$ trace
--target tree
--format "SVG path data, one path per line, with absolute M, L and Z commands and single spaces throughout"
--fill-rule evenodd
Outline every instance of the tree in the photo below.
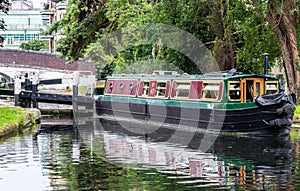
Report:
M 194 36 L 211 49 L 213 47 L 209 44 L 205 44 L 208 42 L 212 42 L 216 36 L 209 30 L 210 27 L 208 18 L 211 12 L 211 5 L 210 1 L 206 1 L 192 0 L 188 1 L 184 0 L 162 0 L 157 3 L 156 10 L 156 18 L 155 22 L 160 23 L 171 25 L 186 31 Z M 194 63 L 186 56 L 171 49 L 167 48 L 163 53 L 162 57 L 166 58 L 167 62 L 169 62 L 176 66 L 184 72 L 191 74 L 196 74 L 203 73 L 199 67 Z M 183 49 L 188 49 L 188 47 L 183 47 Z
M 297 30 L 299 19 L 299 8 L 296 0 L 286 0 L 282 1 L 272 0 L 269 1 L 265 4 L 259 0 L 253 0 L 255 6 L 261 6 L 261 12 L 264 13 L 266 19 L 271 26 L 275 33 L 280 44 L 281 48 L 283 61 L 283 65 L 285 69 L 288 88 L 290 92 L 294 93 L 300 98 L 298 95 L 298 89 L 300 86 L 300 81 L 299 72 L 297 69 L 299 63 L 298 51 Z
M 278 1 L 274 0 L 267 1 L 257 0 L 226 0 L 222 1 L 214 0 L 161 0 L 157 1 L 139 0 L 124 0 L 120 1 L 108 0 L 99 2 L 91 0 L 86 1 L 80 0 L 71 0 L 64 18 L 50 27 L 49 33 L 63 28 L 64 38 L 59 41 L 57 50 L 68 59 L 75 60 L 87 54 L 91 60 L 98 50 L 94 42 L 113 31 L 125 26 L 142 24 L 146 22 L 168 24 L 182 29 L 194 35 L 212 51 L 220 65 L 221 69 L 226 70 L 235 67 L 243 72 L 252 73 L 262 73 L 264 52 L 270 53 L 271 65 L 282 57 L 288 83 L 288 87 L 291 92 L 296 92 L 299 81 L 297 66 L 298 51 L 297 44 L 298 8 L 295 0 Z M 196 73 L 200 72 L 187 57 L 173 50 L 162 46 L 158 42 L 149 45 L 133 47 L 120 53 L 114 58 L 109 61 L 121 69 L 128 69 L 127 65 L 141 61 L 149 59 L 166 61 L 189 73 Z M 99 59 L 95 56 L 94 60 Z
M 275 0 L 269 1 L 269 10 L 267 13 L 266 18 L 274 30 L 281 45 L 283 59 L 284 61 L 284 68 L 285 68 L 289 91 L 298 94 L 298 88 L 300 84 L 299 71 L 298 72 L 297 67 L 299 60 L 298 55 L 297 28 L 299 20 L 299 14 L 298 6 L 295 0 L 287 0 L 279 2 Z M 282 7 L 279 11 L 278 7 Z
M 10 0 L 0 0 L 0 11 L 7 14 L 9 10 L 10 4 L 11 6 Z M 4 30 L 5 28 L 5 23 L 3 19 L 1 19 L 0 22 L 0 29 Z
M 232 68 L 236 68 L 240 71 L 246 73 L 263 73 L 263 58 L 262 54 L 266 52 L 270 53 L 270 66 L 273 66 L 274 62 L 280 54 L 280 46 L 275 34 L 270 26 L 266 21 L 264 15 L 259 13 L 259 8 L 252 5 L 247 4 L 247 1 L 241 0 L 228 0 L 226 1 L 210 0 L 211 4 L 212 10 L 208 18 L 211 33 L 215 35 L 214 45 L 212 50 L 222 70 L 227 70 Z
M 237 67 L 239 71 L 247 73 L 262 73 L 263 69 L 263 58 L 262 54 L 267 51 L 270 55 L 270 66 L 272 66 L 280 53 L 280 46 L 275 34 L 269 24 L 267 23 L 263 14 L 258 14 L 258 8 L 247 4 L 242 0 L 229 0 L 225 1 L 213 0 L 200 1 L 196 0 L 184 1 L 186 0 L 162 0 L 150 3 L 139 1 L 140 6 L 147 7 L 151 7 L 154 11 L 142 11 L 138 8 L 138 3 L 128 3 L 125 1 L 114 2 L 110 4 L 112 11 L 105 14 L 111 19 L 112 17 L 118 27 L 123 27 L 127 25 L 148 22 L 163 23 L 180 28 L 194 35 L 201 41 L 211 50 L 217 61 L 221 70 L 228 70 Z M 162 48 L 159 55 L 157 53 L 156 58 L 161 58 L 183 70 L 184 72 L 193 73 L 198 73 L 200 72 L 187 57 L 171 49 L 166 48 Z M 139 56 L 151 55 L 151 51 L 156 46 L 150 46 L 147 51 L 133 51 L 147 53 Z M 131 63 L 131 61 L 122 57 L 124 62 Z M 123 10 L 122 7 L 123 3 L 127 4 Z M 144 16 L 139 19 L 139 15 Z M 138 46 L 138 50 L 143 49 Z M 130 54 L 131 50 L 125 54 Z M 134 57 L 135 62 L 138 60 Z M 125 57 L 130 59 L 130 56 Z
M 46 41 L 38 40 L 30 40 L 32 41 L 24 42 L 20 45 L 20 48 L 23 50 L 31 50 L 38 51 L 42 49 L 46 49 L 47 47 L 47 46 L 45 42 Z
M 44 34 L 51 34 L 58 31 L 62 29 L 62 35 L 64 35 L 64 38 L 60 39 L 56 47 L 56 50 L 69 60 L 73 61 L 83 57 L 85 50 L 90 43 L 95 42 L 97 38 L 97 34 L 101 34 L 101 30 L 105 29 L 108 24 L 107 20 L 104 15 L 106 3 L 106 0 L 102 1 L 86 0 L 85 1 L 79 0 L 70 0 L 67 8 L 67 12 L 64 17 L 60 20 L 54 23 L 50 27 Z
M 9 10 L 10 2 L 9 0 L 0 0 L 0 11 L 7 14 Z M 5 21 L 2 19 L 0 19 L 0 30 L 5 30 Z M 0 46 L 3 47 L 3 43 L 4 39 L 0 34 Z
M 237 12 L 236 7 L 243 8 L 237 11 L 243 12 L 244 11 L 243 7 L 239 6 L 236 2 L 230 1 L 226 1 L 210 0 L 211 10 L 207 18 L 210 27 L 209 31 L 213 34 L 214 38 L 211 42 L 206 42 L 213 44 L 211 49 L 221 69 L 222 70 L 226 70 L 231 69 L 236 67 L 235 56 L 236 56 L 237 44 L 235 41 L 234 34 L 237 29 L 237 27 L 234 22 L 235 16 Z
M 190 0 L 192 1 L 178 0 L 165 0 L 157 1 L 137 0 L 135 1 L 109 1 L 105 15 L 111 23 L 112 28 L 109 31 L 116 29 L 120 29 L 124 27 L 142 25 L 145 23 L 159 23 L 177 27 L 194 35 L 203 42 L 211 41 L 213 37 L 208 30 L 209 26 L 206 19 L 197 19 L 200 18 L 205 18 L 209 13 L 209 5 L 202 1 Z M 175 50 L 165 46 L 158 40 L 151 44 L 134 47 L 129 50 L 120 53 L 114 62 L 117 62 L 117 66 L 130 65 L 137 62 L 148 65 L 151 63 L 157 67 L 156 69 L 170 68 L 170 66 L 176 67 L 178 69 L 188 73 L 198 73 L 202 72 L 196 64 L 191 61 L 188 57 Z M 87 51 L 89 59 L 91 57 L 90 51 Z M 182 49 L 189 49 L 187 47 L 182 46 Z M 145 69 L 150 67 L 139 67 Z M 173 35 L 169 33 L 168 36 Z M 92 50 L 92 52 L 98 52 L 93 50 Z

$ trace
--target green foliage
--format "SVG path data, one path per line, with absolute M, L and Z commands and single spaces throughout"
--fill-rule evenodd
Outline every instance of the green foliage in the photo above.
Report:
M 163 70 L 168 71 L 166 70 L 178 71 L 178 68 L 172 64 L 161 60 L 151 59 L 144 59 L 146 60 L 142 60 L 134 62 L 131 64 L 117 64 L 117 66 L 114 70 L 115 73 L 124 73 L 131 74 L 129 73 L 136 74 L 134 73 L 143 74 L 149 74 L 151 73 L 155 70 Z
M 209 30 L 209 22 L 207 18 L 210 14 L 211 9 L 211 5 L 209 1 L 203 1 L 193 0 L 189 1 L 183 0 L 161 0 L 157 5 L 156 18 L 156 22 L 166 24 L 177 27 L 184 30 L 193 35 L 200 41 L 204 43 L 213 41 L 214 37 Z M 160 56 L 166 63 L 170 63 L 175 66 L 180 70 L 187 73 L 193 74 L 202 73 L 201 68 L 194 63 L 188 56 L 182 54 L 175 50 L 168 48 L 162 50 Z M 193 54 L 189 46 L 183 45 L 181 48 L 182 51 L 186 52 L 190 52 Z M 192 42 L 186 42 L 189 43 L 194 43 Z
M 23 42 L 20 46 L 21 49 L 24 50 L 31 50 L 38 51 L 43 49 L 47 49 L 47 44 L 46 42 L 41 40 L 35 40 L 37 39 L 26 42 Z
M 134 29 L 136 29 L 139 24 L 155 22 L 153 21 L 154 16 L 153 3 L 142 0 L 138 1 L 109 1 L 106 4 L 106 9 L 105 16 L 109 24 L 107 28 L 103 28 L 96 34 L 99 39 L 115 30 L 120 30 L 129 26 L 132 26 L 132 29 L 126 30 L 126 33 L 130 33 L 132 38 L 139 39 L 137 34 L 135 34 Z M 110 69 L 115 68 L 117 72 L 121 72 L 123 73 L 122 69 L 127 68 L 127 71 L 131 70 L 129 66 L 136 62 L 141 62 L 144 60 L 151 59 L 152 51 L 154 45 L 150 44 L 140 46 L 137 39 L 136 43 L 137 45 L 127 49 L 128 50 L 120 51 L 115 55 L 106 55 L 102 56 L 104 53 L 101 52 L 104 47 L 101 43 L 97 42 L 90 45 L 86 51 L 85 57 L 90 59 L 98 65 L 103 68 Z M 117 41 L 121 41 L 121 44 L 128 41 L 125 39 L 116 39 Z M 118 47 L 120 45 L 116 44 L 110 48 Z M 108 66 L 112 64 L 112 66 Z
M 248 2 L 239 0 L 235 1 L 231 0 L 223 3 L 216 1 L 214 11 L 216 14 L 221 13 L 221 15 L 217 16 L 212 15 L 211 20 L 212 31 L 216 36 L 215 45 L 213 49 L 218 62 L 223 70 L 235 67 L 240 71 L 246 73 L 262 73 L 263 67 L 263 53 L 268 52 L 270 55 L 270 66 L 273 66 L 274 60 L 278 59 L 281 55 L 280 48 L 276 35 L 265 19 L 265 15 L 261 11 L 261 7 L 266 5 L 254 6 Z
M 100 79 L 104 79 L 108 76 L 112 75 L 116 67 L 116 64 L 112 63 L 113 64 L 107 64 L 103 67 L 99 67 L 102 68 L 101 73 L 100 71 L 100 76 L 98 76 L 98 80 Z
M 142 72 L 150 72 L 155 69 L 174 69 L 189 73 L 201 73 L 202 71 L 185 55 L 177 51 L 166 46 L 158 41 L 149 41 L 149 44 L 143 45 L 137 43 L 125 50 L 121 50 L 115 55 L 108 55 L 104 58 L 101 51 L 105 45 L 98 44 L 99 40 L 117 30 L 128 27 L 133 29 L 127 31 L 132 37 L 137 39 L 138 34 L 134 34 L 134 28 L 142 25 L 146 23 L 160 23 L 177 27 L 194 35 L 210 49 L 218 62 L 220 69 L 225 70 L 235 67 L 239 70 L 246 73 L 262 73 L 263 67 L 263 58 L 262 54 L 266 52 L 270 54 L 270 66 L 274 66 L 275 60 L 281 60 L 281 50 L 276 36 L 273 30 L 265 19 L 266 13 L 261 11 L 269 9 L 268 3 L 263 2 L 257 6 L 248 1 L 238 0 L 219 1 L 213 0 L 161 0 L 157 1 L 141 0 L 124 0 L 120 1 L 108 0 L 100 2 L 94 1 L 71 0 L 68 7 L 67 12 L 62 20 L 53 24 L 47 32 L 49 34 L 60 31 L 66 36 L 58 42 L 57 49 L 63 56 L 72 61 L 82 57 L 84 57 L 94 62 L 102 68 L 115 68 L 115 72 L 121 73 Z M 125 39 L 116 39 L 113 45 Z M 181 49 L 189 51 L 188 46 Z M 167 35 L 173 38 L 172 34 L 168 33 Z
M 91 43 L 96 41 L 96 35 L 99 30 L 103 28 L 107 27 L 107 21 L 104 16 L 105 6 L 106 1 L 100 1 L 102 2 L 91 0 L 84 1 L 78 0 L 71 0 L 68 5 L 67 12 L 63 18 L 63 19 L 51 26 L 49 30 L 44 33 L 46 34 L 50 34 L 58 31 L 62 31 L 62 35 L 64 35 L 64 38 L 60 39 L 56 47 L 56 51 L 60 52 L 61 54 L 69 60 L 72 61 L 76 60 L 83 56 L 86 47 Z
M 49 26 L 47 30 L 41 32 L 41 34 L 47 35 L 51 35 L 53 33 L 57 33 L 59 29 L 60 29 L 62 24 L 63 24 L 62 21 L 64 20 L 60 20 L 58 21 L 53 22 L 50 26 Z
M 187 17 L 196 13 L 201 14 L 207 13 L 207 8 L 203 2 L 202 4 L 201 10 L 195 1 L 193 1 L 193 6 L 185 7 L 186 1 L 179 1 L 178 5 L 174 6 L 172 1 L 163 1 L 159 2 L 153 1 L 139 0 L 141 1 L 109 1 L 106 5 L 107 10 L 106 15 L 110 23 L 109 28 L 102 30 L 102 34 L 98 34 L 100 38 L 107 33 L 117 29 L 120 30 L 125 27 L 133 27 L 132 31 L 129 30 L 125 32 L 131 33 L 132 36 L 138 40 L 134 34 L 134 30 L 145 23 L 159 23 L 168 24 L 172 26 L 179 25 L 183 29 L 192 31 L 192 29 L 197 30 L 195 34 L 199 37 L 205 38 L 209 36 L 207 30 L 202 30 L 201 27 L 207 28 L 207 24 L 199 24 L 191 25 L 191 21 Z M 186 56 L 175 50 L 165 47 L 158 39 L 157 41 L 155 36 L 149 39 L 150 44 L 144 44 L 140 45 L 137 41 L 134 46 L 118 53 L 112 57 L 109 57 L 105 60 L 99 57 L 99 53 L 103 47 L 98 43 L 92 44 L 86 51 L 86 57 L 100 65 L 104 62 L 109 63 L 115 62 L 116 66 L 116 72 L 134 72 L 132 71 L 151 73 L 153 70 L 158 69 L 181 70 L 190 73 L 198 73 L 200 72 L 196 65 Z M 167 6 L 163 6 L 163 2 L 169 4 L 174 13 L 172 15 L 168 14 L 170 11 Z M 167 38 L 171 39 L 182 38 L 169 33 Z M 139 70 L 129 68 L 135 68 L 138 63 L 146 65 L 139 67 Z M 182 51 L 189 51 L 188 48 L 183 46 Z M 193 22 L 198 22 L 195 16 L 193 16 Z M 179 12 L 183 14 L 178 14 L 180 9 L 184 9 L 186 10 Z M 143 35 L 147 35 L 147 29 L 146 29 Z M 199 23 L 204 23 L 204 21 L 200 19 Z M 181 23 L 174 24 L 177 20 Z M 151 63 L 152 67 L 148 67 L 149 63 Z M 189 10 L 195 6 L 195 9 Z
M 119 28 L 132 25 L 142 24 L 145 22 L 151 22 L 168 24 L 182 29 L 194 35 L 204 43 L 212 50 L 218 62 L 220 69 L 224 70 L 236 67 L 241 71 L 247 73 L 261 73 L 263 68 L 263 58 L 262 54 L 266 52 L 270 53 L 270 67 L 280 53 L 280 47 L 275 35 L 270 26 L 266 23 L 262 14 L 260 14 L 258 9 L 247 7 L 244 1 L 228 1 L 224 2 L 214 1 L 203 1 L 164 0 L 157 2 L 139 1 L 132 3 L 125 1 L 114 1 L 107 5 L 108 9 L 106 15 L 113 24 Z M 199 69 L 189 58 L 173 49 L 162 47 L 159 52 L 156 52 L 155 59 L 152 55 L 158 44 L 140 46 L 131 48 L 130 50 L 119 53 L 115 61 L 119 69 L 125 68 L 124 65 L 129 66 L 135 63 L 150 63 L 146 61 L 150 59 L 156 63 L 169 63 L 178 69 L 188 73 L 202 73 Z M 147 8 L 151 7 L 153 9 L 150 13 Z M 160 65 L 157 69 L 162 68 Z M 117 72 L 122 72 L 118 69 Z
M 6 14 L 7 14 L 9 10 L 9 6 L 11 5 L 10 0 L 0 0 L 0 12 L 2 12 Z M 6 28 L 5 29 L 6 24 L 5 26 L 5 22 L 1 17 L 0 20 L 0 30 L 5 30 Z M 3 38 L 1 35 L 0 38 L 4 39 Z
M 281 55 L 281 51 L 279 43 L 276 36 L 271 27 L 265 20 L 264 14 L 259 14 L 259 9 L 255 7 L 248 8 L 244 6 L 244 10 L 242 10 L 240 6 L 238 10 L 239 15 L 245 14 L 235 23 L 236 35 L 239 41 L 238 44 L 236 57 L 237 67 L 240 71 L 247 73 L 263 73 L 263 68 L 264 58 L 263 53 L 269 53 L 269 65 L 270 67 L 274 66 L 275 60 L 279 58 L 278 56 Z M 232 14 L 237 14 L 236 12 Z
M 111 29 L 118 29 L 129 26 L 136 25 L 143 23 L 148 23 L 155 22 L 154 18 L 155 12 L 154 5 L 155 7 L 155 0 L 154 2 L 145 0 L 138 0 L 130 1 L 126 0 L 122 1 L 116 1 L 110 0 L 106 5 L 106 10 L 105 15 L 108 20 L 113 24 L 110 28 Z
M 294 114 L 296 115 L 300 115 L 300 105 L 296 105 L 296 108 Z
M 22 109 L 22 108 L 4 107 L 0 107 L 0 129 L 2 129 L 10 125 L 15 123 L 19 125 L 24 125 L 25 123 L 25 114 Z
M 204 43 L 214 40 L 214 36 L 209 29 L 209 22 L 208 18 L 211 13 L 211 2 L 209 1 L 189 0 L 191 1 L 181 0 L 162 0 L 157 3 L 156 10 L 155 15 L 156 13 L 156 22 L 161 23 L 168 24 L 177 27 L 186 31 L 194 35 L 201 41 Z

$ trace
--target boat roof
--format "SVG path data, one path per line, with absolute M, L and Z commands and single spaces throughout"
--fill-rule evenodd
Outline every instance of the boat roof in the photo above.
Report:
M 239 73 L 231 74 L 223 72 L 211 72 L 213 73 L 209 73 L 201 75 L 193 75 L 185 74 L 179 75 L 181 74 L 172 75 L 168 75 L 148 74 L 115 74 L 107 78 L 110 79 L 140 79 L 159 80 L 177 80 L 175 79 L 182 80 L 224 80 L 240 78 L 263 78 L 268 79 L 277 80 L 277 78 L 273 76 L 269 75 L 253 74 L 245 74 Z

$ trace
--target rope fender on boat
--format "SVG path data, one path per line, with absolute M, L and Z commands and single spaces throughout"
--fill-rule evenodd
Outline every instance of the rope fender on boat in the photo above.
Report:
M 280 118 L 275 119 L 268 122 L 268 125 L 278 127 L 291 126 L 292 124 L 292 119 L 294 114 L 295 106 L 289 103 L 287 103 L 282 106 L 282 107 L 277 109 L 276 112 L 276 114 L 280 116 Z
M 264 120 L 262 121 L 265 123 L 270 126 L 277 127 L 282 127 L 291 126 L 292 124 L 292 120 L 294 115 L 295 107 L 295 95 L 293 94 L 288 94 L 281 92 L 276 94 L 270 95 L 265 95 L 260 97 L 257 101 L 258 104 L 263 107 L 263 106 L 275 104 L 283 103 L 283 106 L 277 109 L 276 109 L 275 113 L 279 116 L 275 119 L 268 122 Z

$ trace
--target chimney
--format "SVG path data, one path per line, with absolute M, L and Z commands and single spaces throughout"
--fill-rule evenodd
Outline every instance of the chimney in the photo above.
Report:
M 269 54 L 267 53 L 265 53 L 263 54 L 264 58 L 264 75 L 268 75 L 268 68 Z

